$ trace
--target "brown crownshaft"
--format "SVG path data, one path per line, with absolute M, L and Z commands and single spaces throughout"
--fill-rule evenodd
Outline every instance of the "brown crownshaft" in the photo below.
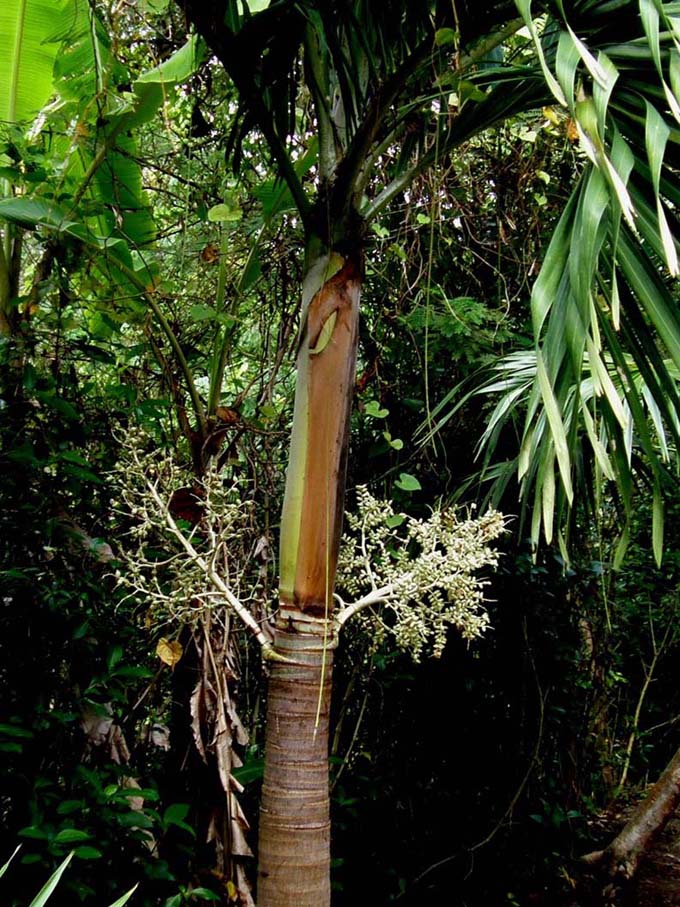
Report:
M 327 594 L 332 593 L 335 576 L 344 503 L 344 493 L 348 435 L 355 374 L 358 331 L 360 280 L 358 265 L 350 260 L 341 271 L 325 284 L 309 305 L 307 343 L 310 350 L 316 348 L 324 324 L 335 313 L 335 323 L 330 341 L 319 354 L 309 353 L 309 418 L 308 445 L 294 593 L 294 603 L 304 611 L 324 615 Z

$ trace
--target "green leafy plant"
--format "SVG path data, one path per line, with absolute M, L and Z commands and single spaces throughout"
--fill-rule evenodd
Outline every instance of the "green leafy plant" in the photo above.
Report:
M 207 888 L 203 887 L 187 888 L 181 885 L 179 892 L 164 902 L 164 907 L 183 907 L 183 905 L 193 904 L 201 902 L 215 902 L 220 900 L 220 895 Z
M 47 902 L 57 887 L 66 869 L 75 854 L 71 853 L 66 858 L 58 867 L 49 878 L 30 904 L 29 907 L 43 907 Z M 137 886 L 135 886 L 122 896 L 110 905 L 110 907 L 123 907 L 129 900 L 132 896 Z M 18 847 L 14 853 L 6 863 L 0 869 L 0 877 L 2 877 L 8 869 L 13 858 L 17 853 L 19 849 Z

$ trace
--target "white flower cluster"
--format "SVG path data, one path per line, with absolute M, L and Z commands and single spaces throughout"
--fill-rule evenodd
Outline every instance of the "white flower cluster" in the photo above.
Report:
M 252 543 L 254 535 L 252 506 L 243 488 L 229 485 L 213 470 L 199 482 L 178 465 L 173 454 L 150 447 L 148 437 L 135 430 L 126 434 L 121 457 L 112 477 L 118 494 L 113 507 L 129 528 L 120 540 L 120 566 L 116 574 L 117 583 L 143 606 L 147 626 L 157 626 L 176 621 L 193 623 L 208 609 L 225 608 L 222 585 L 238 596 L 245 572 L 253 568 Z M 216 574 L 222 581 L 217 589 L 210 575 Z
M 398 647 L 418 661 L 427 649 L 437 658 L 443 652 L 448 628 L 454 625 L 468 641 L 480 636 L 488 626 L 488 617 L 483 604 L 483 587 L 487 584 L 478 574 L 483 568 L 498 565 L 498 553 L 490 544 L 504 532 L 504 517 L 494 510 L 480 517 L 459 520 L 452 509 L 435 510 L 428 519 L 417 519 L 394 511 L 390 503 L 375 499 L 364 486 L 357 488 L 358 510 L 347 515 L 349 531 L 340 555 L 337 584 L 343 594 L 368 602 L 375 593 L 376 604 L 358 611 L 359 619 L 370 626 L 370 631 L 379 641 L 387 633 L 392 634 Z

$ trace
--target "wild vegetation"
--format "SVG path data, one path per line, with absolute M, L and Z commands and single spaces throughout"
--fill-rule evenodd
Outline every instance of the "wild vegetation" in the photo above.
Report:
M 305 0 L 88 2 L 77 0 L 6 0 L 0 13 L 0 431 L 2 439 L 0 706 L 0 862 L 6 904 L 194 905 L 507 904 L 652 903 L 648 854 L 679 804 L 676 681 L 680 540 L 677 536 L 680 336 L 677 249 L 680 22 L 677 3 L 651 0 L 460 4 Z M 680 884 L 670 871 L 663 884 L 680 902 Z

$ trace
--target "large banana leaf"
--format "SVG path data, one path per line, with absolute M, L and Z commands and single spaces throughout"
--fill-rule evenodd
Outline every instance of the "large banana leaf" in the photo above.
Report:
M 11 123 L 29 121 L 50 98 L 53 92 L 52 72 L 59 45 L 51 40 L 57 25 L 73 15 L 73 5 L 67 0 L 4 0 L 0 5 L 0 100 L 0 122 Z
M 56 99 L 47 112 L 47 124 L 51 126 L 49 142 L 60 173 L 59 194 L 65 199 L 73 197 L 70 219 L 87 220 L 89 229 L 102 236 L 122 237 L 134 248 L 148 246 L 155 236 L 155 227 L 142 185 L 141 167 L 137 159 L 137 146 L 130 130 L 154 115 L 177 83 L 186 80 L 199 64 L 204 48 L 195 36 L 170 58 L 142 75 L 126 95 L 122 95 L 115 87 L 126 74 L 111 52 L 110 39 L 101 20 L 84 5 L 74 0 L 60 0 L 58 8 L 64 14 L 57 31 L 54 4 L 50 3 L 50 43 L 39 46 L 55 50 L 50 56 L 40 51 L 36 58 L 45 71 L 42 75 L 45 87 L 36 106 L 23 105 L 23 115 L 33 114 L 51 94 Z M 47 31 L 46 16 L 37 16 L 38 2 L 26 0 L 27 8 L 22 8 L 24 35 L 32 21 L 34 45 Z M 41 193 L 53 194 L 54 186 L 37 184 L 30 187 L 37 199 Z M 85 215 L 78 209 L 82 201 L 92 213 Z M 21 72 L 37 78 L 35 70 L 19 68 Z M 13 4 L 0 7 L 0 20 Z M 29 17 L 32 9 L 36 17 L 35 22 Z M 79 123 L 74 135 L 72 125 Z

